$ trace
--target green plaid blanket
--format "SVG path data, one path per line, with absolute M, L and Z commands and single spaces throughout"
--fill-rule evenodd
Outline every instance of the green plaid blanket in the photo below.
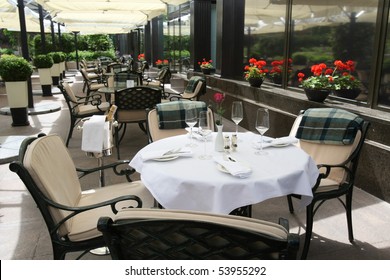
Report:
M 363 121 L 360 117 L 343 109 L 327 108 L 306 109 L 301 121 L 296 134 L 296 138 L 312 142 L 325 144 L 346 145 L 352 144 L 355 138 L 358 128 L 362 126 Z
M 199 80 L 204 80 L 204 78 L 199 76 L 194 76 L 190 78 L 185 89 L 185 92 L 192 93 L 195 91 L 197 85 Z
M 156 107 L 158 119 L 159 129 L 173 129 L 184 128 L 187 126 L 185 120 L 185 110 L 189 104 L 194 105 L 198 109 L 198 115 L 200 111 L 206 111 L 207 109 L 206 102 L 201 101 L 178 100 L 180 101 L 174 101 L 162 103 L 157 104 Z

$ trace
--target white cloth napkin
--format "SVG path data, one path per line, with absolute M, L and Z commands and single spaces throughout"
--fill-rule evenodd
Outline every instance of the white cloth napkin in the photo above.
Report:
M 220 157 L 214 157 L 214 161 L 216 162 L 225 168 L 231 175 L 242 178 L 248 178 L 252 171 L 253 170 L 249 167 L 239 162 L 234 159 L 230 160 L 226 160 Z
M 178 156 L 183 157 L 190 157 L 194 154 L 190 148 L 186 148 L 182 147 L 184 148 L 180 148 L 174 149 L 176 148 L 170 149 L 157 150 L 149 151 L 145 151 L 140 155 L 142 160 L 145 161 L 153 159 L 161 159 L 174 157 Z
M 83 126 L 82 135 L 82 144 L 81 149 L 86 152 L 101 153 L 103 148 L 104 142 L 106 142 L 107 136 L 107 129 L 105 129 L 105 125 L 106 115 L 94 115 L 86 121 Z
M 276 138 L 270 141 L 264 141 L 263 144 L 263 148 L 272 147 L 282 146 L 286 146 L 292 144 L 294 144 L 298 142 L 298 139 L 292 136 L 285 136 L 287 137 Z M 257 141 L 253 144 L 257 147 L 260 147 L 261 143 L 258 141 Z

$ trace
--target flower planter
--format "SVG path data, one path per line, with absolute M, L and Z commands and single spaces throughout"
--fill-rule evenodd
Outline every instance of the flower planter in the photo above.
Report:
M 45 96 L 52 96 L 51 85 L 52 87 L 52 82 L 51 69 L 49 68 L 38 68 L 39 77 L 42 90 L 42 95 Z
M 282 83 L 282 77 L 280 76 L 274 76 L 270 78 L 273 83 L 276 84 L 281 85 Z
M 58 63 L 54 63 L 52 67 L 51 68 L 51 74 L 53 82 L 54 87 L 59 85 L 60 71 L 60 64 Z
M 27 108 L 28 104 L 28 86 L 27 81 L 20 81 L 16 82 L 5 82 L 6 90 L 7 94 L 8 104 L 10 108 L 11 113 L 13 122 L 12 121 L 12 126 L 25 126 L 29 125 L 28 116 L 28 112 Z
M 361 91 L 360 89 L 342 89 L 338 90 L 333 90 L 333 94 L 339 97 L 350 99 L 354 99 L 359 96 L 359 95 Z
M 330 90 L 324 89 L 309 89 L 305 88 L 304 90 L 307 97 L 310 101 L 318 102 L 322 103 L 327 98 L 330 93 Z
M 262 84 L 263 83 L 263 79 L 259 78 L 249 78 L 247 79 L 250 85 L 250 86 L 259 88 Z
M 209 68 L 201 68 L 202 73 L 206 75 L 207 75 L 211 74 L 211 70 L 213 69 Z

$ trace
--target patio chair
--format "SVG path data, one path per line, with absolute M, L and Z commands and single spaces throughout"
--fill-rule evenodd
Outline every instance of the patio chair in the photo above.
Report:
M 145 85 L 153 87 L 158 87 L 162 89 L 162 96 L 163 98 L 167 98 L 168 95 L 166 95 L 165 90 L 165 84 L 170 83 L 171 76 L 171 72 L 169 68 L 169 67 L 164 66 L 166 67 L 162 67 L 157 73 L 157 77 L 153 79 L 148 78 L 148 79 L 145 80 Z
M 284 219 L 279 219 L 279 224 L 255 219 L 226 215 L 219 215 L 202 212 L 158 209 L 125 209 L 118 212 L 114 218 L 106 217 L 101 217 L 98 222 L 98 230 L 102 232 L 107 245 L 114 260 L 128 260 L 132 259 L 145 260 L 155 259 L 174 260 L 239 259 L 295 259 L 299 244 L 299 235 L 289 233 L 288 221 Z
M 91 79 L 88 75 L 88 73 L 84 70 L 86 69 L 81 69 L 80 71 L 82 75 L 84 83 L 83 87 L 83 91 L 84 93 L 86 88 L 87 89 L 86 96 L 87 94 L 87 98 L 91 93 L 91 92 L 95 92 L 99 89 L 105 87 L 105 85 L 103 82 L 102 76 L 100 74 L 98 79 Z
M 145 124 L 146 120 L 146 110 L 153 108 L 159 103 L 161 103 L 161 89 L 157 88 L 148 87 L 140 86 L 134 86 L 136 87 L 126 88 L 121 90 L 115 91 L 114 96 L 117 109 L 115 116 L 119 126 L 115 127 L 115 143 L 117 150 L 117 154 L 118 160 L 120 157 L 120 151 L 119 147 L 122 140 L 125 134 L 127 125 L 129 123 L 137 123 L 142 131 L 146 132 Z M 122 130 L 121 136 L 119 136 L 119 131 Z
M 72 159 L 61 138 L 57 135 L 49 135 L 47 136 L 26 138 L 21 145 L 18 160 L 11 163 L 9 169 L 20 177 L 36 203 L 44 219 L 50 235 L 54 259 L 64 259 L 67 253 L 85 251 L 78 257 L 80 258 L 91 249 L 99 248 L 105 246 L 103 237 L 96 227 L 99 217 L 106 216 L 114 217 L 118 210 L 125 207 L 153 207 L 154 199 L 150 193 L 140 181 L 130 182 L 130 175 L 134 173 L 133 169 L 129 168 L 128 161 L 120 161 L 96 168 L 88 169 L 82 169 L 76 168 Z M 100 188 L 93 188 L 83 191 L 80 183 L 79 178 L 108 168 L 112 169 L 118 175 L 125 175 L 128 182 L 121 183 Z
M 147 116 L 146 128 L 148 137 L 149 143 L 165 138 L 178 135 L 186 134 L 187 132 L 185 128 L 187 126 L 185 122 L 185 109 L 188 104 L 193 104 L 200 110 L 208 110 L 209 114 L 208 114 L 211 121 L 214 125 L 212 109 L 207 108 L 205 102 L 199 101 L 180 100 L 178 101 L 174 101 L 162 103 L 158 104 L 155 108 L 148 111 Z M 164 121 L 173 124 L 168 126 L 161 125 Z M 215 130 L 214 126 L 212 129 Z
M 87 99 L 87 97 L 76 96 L 69 84 L 64 81 L 59 87 L 65 99 L 69 109 L 70 117 L 70 126 L 69 131 L 66 142 L 67 147 L 72 136 L 74 127 L 78 124 L 81 119 L 95 115 L 104 114 L 110 107 L 109 102 L 105 102 L 101 100 L 102 96 L 100 94 L 96 94 L 92 95 Z
M 299 140 L 299 146 L 313 158 L 318 166 L 320 173 L 316 183 L 313 187 L 313 200 L 306 208 L 306 230 L 305 241 L 302 254 L 302 259 L 306 259 L 308 252 L 312 235 L 313 221 L 314 216 L 319 207 L 326 201 L 332 199 L 338 199 L 345 207 L 348 227 L 348 234 L 350 242 L 354 240 L 352 224 L 352 197 L 354 184 L 359 158 L 367 132 L 369 126 L 369 122 L 365 121 L 356 115 L 345 110 L 332 108 L 317 108 L 304 111 L 297 117 L 290 134 L 296 136 Z M 289 209 L 292 214 L 294 211 L 292 200 L 293 195 L 288 196 Z M 345 196 L 345 202 L 340 198 Z
M 169 99 L 171 101 L 183 99 L 192 100 L 199 100 L 200 96 L 205 94 L 206 92 L 206 80 L 202 77 L 198 76 L 194 76 L 189 79 L 189 80 L 185 89 L 183 93 L 179 94 L 170 94 Z

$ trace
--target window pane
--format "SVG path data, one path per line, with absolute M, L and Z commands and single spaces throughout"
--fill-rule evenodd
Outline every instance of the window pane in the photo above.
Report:
M 333 67 L 334 60 L 340 60 L 344 61 L 351 60 L 355 62 L 356 68 L 356 75 L 362 82 L 362 91 L 358 98 L 361 101 L 367 100 L 367 94 L 369 78 L 371 67 L 374 41 L 375 27 L 377 12 L 378 0 L 357 0 L 353 1 L 347 0 L 310 1 L 306 0 L 293 0 L 292 21 L 292 43 L 290 47 L 293 61 L 293 74 L 290 78 L 290 85 L 298 87 L 297 72 L 302 71 L 306 72 L 310 75 L 310 66 L 321 62 L 326 63 L 328 67 Z M 276 2 L 285 2 L 283 1 L 273 1 Z
M 164 25 L 164 55 L 168 60 L 169 58 L 171 70 L 181 72 L 185 71 L 190 67 L 189 60 L 190 55 L 189 50 L 190 28 L 190 13 L 189 2 L 176 6 L 170 5 L 169 4 L 168 15 L 167 19 Z
M 286 4 L 277 5 L 270 3 L 274 1 L 264 0 L 246 0 L 245 15 L 245 28 L 244 32 L 245 36 L 244 47 L 244 65 L 247 64 L 250 58 L 262 59 L 267 61 L 267 68 L 272 72 L 272 61 L 282 61 L 285 42 L 285 34 Z M 280 75 L 275 74 L 275 78 L 273 81 L 269 75 L 268 81 L 280 83 Z M 282 3 L 286 1 L 278 1 Z
M 382 64 L 381 82 L 378 99 L 378 104 L 379 106 L 383 106 L 389 108 L 390 106 L 390 19 L 389 17 L 388 22 L 385 50 L 384 57 L 383 66 Z

